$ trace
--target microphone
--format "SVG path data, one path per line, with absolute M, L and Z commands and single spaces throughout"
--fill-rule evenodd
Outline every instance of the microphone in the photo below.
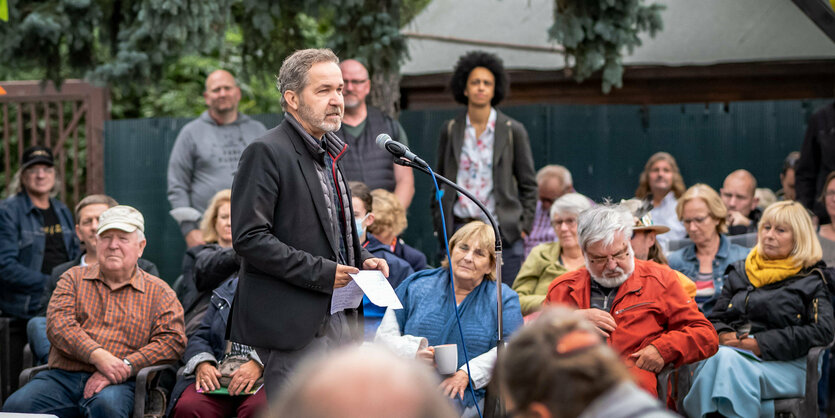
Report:
M 428 166 L 427 163 L 411 151 L 408 147 L 401 143 L 393 140 L 388 134 L 382 133 L 376 138 L 376 142 L 379 147 L 399 158 L 404 158 L 408 160 L 424 166 Z

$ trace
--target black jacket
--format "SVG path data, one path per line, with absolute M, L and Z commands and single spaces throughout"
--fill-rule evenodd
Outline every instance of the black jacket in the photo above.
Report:
M 745 272 L 745 261 L 741 260 L 729 266 L 721 295 L 708 319 L 713 323 L 718 333 L 738 330 L 741 325 L 750 323 L 751 327 L 750 334 L 757 340 L 763 359 L 787 361 L 805 356 L 811 347 L 828 345 L 835 334 L 835 319 L 829 293 L 822 270 L 826 266 L 821 262 L 795 275 L 778 282 L 756 288 L 750 282 Z
M 521 238 L 522 232 L 530 233 L 535 212 L 538 193 L 532 153 L 527 132 L 522 124 L 497 110 L 495 129 L 493 157 L 493 192 L 496 204 L 495 210 L 502 241 L 508 246 Z M 456 181 L 465 134 L 466 122 L 466 112 L 444 124 L 440 136 L 437 153 L 437 172 L 452 181 Z M 442 184 L 441 188 L 444 192 L 442 199 L 446 228 L 449 234 L 453 234 L 453 207 L 458 194 L 448 186 Z M 434 225 L 440 241 L 441 221 L 437 203 L 433 198 L 432 203 Z
M 795 183 L 796 189 L 796 200 L 815 212 L 821 220 L 820 224 L 827 224 L 829 218 L 822 201 L 818 200 L 823 188 L 823 183 L 830 172 L 835 171 L 835 102 L 826 105 L 813 114 L 809 120 L 796 171 Z
M 232 275 L 236 274 L 240 266 L 240 261 L 233 248 L 224 248 L 214 242 L 189 248 L 186 252 L 183 263 L 183 272 L 182 297 L 181 302 L 184 308 L 186 336 L 191 337 L 198 328 L 209 305 L 210 299 L 213 291 Z
M 305 140 L 288 121 L 289 115 L 282 123 L 248 146 L 242 154 L 232 188 L 232 227 L 234 247 L 242 259 L 241 273 L 228 324 L 228 339 L 258 348 L 285 350 L 297 350 L 306 346 L 320 329 L 329 311 L 341 238 L 336 236 L 328 212 L 328 204 L 319 175 L 318 165 L 323 164 L 324 154 L 314 155 Z M 360 246 L 354 221 L 349 223 L 352 249 L 356 268 L 373 255 Z M 340 184 L 341 193 L 348 193 L 347 183 Z M 353 213 L 348 202 L 347 207 L 353 220 Z M 349 193 L 346 201 L 352 201 Z

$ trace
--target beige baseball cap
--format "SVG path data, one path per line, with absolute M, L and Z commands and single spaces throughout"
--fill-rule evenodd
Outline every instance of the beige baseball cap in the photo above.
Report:
M 108 209 L 101 214 L 99 218 L 99 225 L 96 234 L 100 234 L 110 229 L 118 229 L 127 232 L 132 232 L 138 229 L 144 233 L 144 217 L 138 210 L 130 206 L 123 205 L 119 205 Z

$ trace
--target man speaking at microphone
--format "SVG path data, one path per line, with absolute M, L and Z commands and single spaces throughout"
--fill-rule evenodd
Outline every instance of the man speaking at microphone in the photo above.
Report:
M 340 161 L 348 146 L 332 133 L 340 128 L 344 108 L 342 92 L 343 82 L 337 58 L 329 49 L 308 49 L 297 51 L 284 60 L 279 73 L 277 86 L 281 94 L 281 104 L 286 113 L 283 122 L 247 147 L 241 157 L 232 188 L 232 228 L 234 249 L 242 258 L 240 279 L 228 322 L 227 339 L 254 347 L 264 366 L 265 387 L 269 399 L 275 395 L 300 359 L 305 355 L 354 341 L 352 315 L 343 311 L 331 312 L 334 291 L 351 283 L 350 274 L 362 269 L 377 269 L 387 276 L 389 268 L 384 260 L 374 257 L 360 245 L 355 224 L 349 187 L 340 167 Z

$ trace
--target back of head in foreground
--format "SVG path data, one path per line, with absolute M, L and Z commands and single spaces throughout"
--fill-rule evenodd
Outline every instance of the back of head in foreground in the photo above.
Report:
M 642 416 L 662 417 L 671 416 L 656 400 L 632 384 L 630 375 L 616 354 L 602 340 L 592 324 L 570 310 L 562 308 L 549 308 L 515 335 L 499 361 L 497 374 L 509 414 L 512 410 L 516 416 L 571 418 L 601 416 L 617 411 L 627 415 L 639 410 Z M 605 406 L 597 405 L 590 412 L 589 407 L 597 399 L 608 395 Z M 623 390 L 624 397 L 612 396 L 618 390 Z
M 413 360 L 401 359 L 383 348 L 375 346 L 363 346 L 330 353 L 327 357 L 315 356 L 308 358 L 281 393 L 265 417 L 300 417 L 315 418 L 338 417 L 344 418 L 407 417 L 419 418 L 446 417 L 452 418 L 457 416 L 448 400 L 443 397 L 437 387 L 438 381 L 429 369 Z

